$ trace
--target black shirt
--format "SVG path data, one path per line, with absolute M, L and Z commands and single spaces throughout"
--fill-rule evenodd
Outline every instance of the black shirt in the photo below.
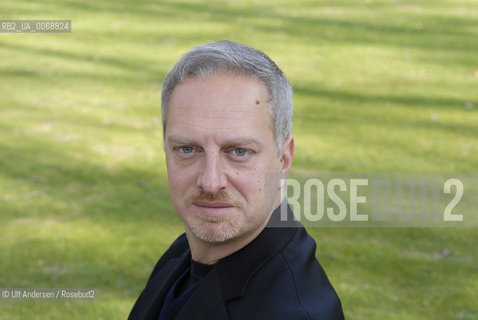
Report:
M 178 294 L 179 296 L 185 292 L 185 291 L 199 283 L 208 273 L 212 268 L 215 265 L 209 265 L 201 263 L 192 259 L 191 260 L 191 268 L 189 274 L 186 276 L 181 285 Z

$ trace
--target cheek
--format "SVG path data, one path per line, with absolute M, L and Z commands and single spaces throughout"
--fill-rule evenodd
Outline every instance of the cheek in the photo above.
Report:
M 263 206 L 267 206 L 269 202 L 274 201 L 276 193 L 278 192 L 279 183 L 278 183 L 280 168 L 280 164 L 277 158 L 271 158 L 266 161 L 262 162 L 262 165 L 258 166 L 246 176 L 242 179 L 243 190 L 245 191 L 249 201 L 253 201 L 255 206 L 259 207 Z
M 258 168 L 254 168 L 246 171 L 237 171 L 236 169 L 230 179 L 231 185 L 244 197 L 247 202 L 252 202 L 257 203 L 258 199 L 263 198 L 264 187 L 265 181 L 265 175 Z
M 190 172 L 186 170 L 169 166 L 168 167 L 168 176 L 169 188 L 171 192 L 171 197 L 182 197 L 184 193 L 186 193 L 190 188 L 194 186 L 195 179 L 194 175 Z

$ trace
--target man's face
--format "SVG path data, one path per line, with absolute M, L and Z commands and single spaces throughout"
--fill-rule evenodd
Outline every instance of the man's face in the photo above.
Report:
M 190 77 L 176 87 L 170 100 L 170 106 L 165 135 L 165 147 L 171 202 L 177 213 L 184 223 L 188 234 L 207 242 L 221 242 L 233 239 L 240 239 L 256 235 L 262 230 L 275 207 L 280 204 L 280 193 L 277 187 L 266 189 L 266 178 L 272 174 L 286 174 L 289 169 L 293 150 L 293 143 L 291 137 L 286 141 L 280 156 L 277 155 L 273 133 L 273 125 L 269 111 L 268 90 L 257 78 L 244 75 L 220 73 L 202 78 Z

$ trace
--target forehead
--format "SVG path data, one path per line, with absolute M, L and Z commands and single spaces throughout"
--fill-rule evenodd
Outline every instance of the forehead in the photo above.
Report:
M 174 89 L 169 105 L 169 112 L 166 127 L 166 136 L 173 134 L 190 135 L 197 137 L 208 134 L 212 134 L 231 139 L 254 135 L 258 138 L 265 139 L 264 134 L 272 136 L 272 120 L 270 114 L 269 95 L 266 86 L 256 77 L 238 74 L 231 74 L 219 73 L 202 78 L 194 77 L 189 77 Z

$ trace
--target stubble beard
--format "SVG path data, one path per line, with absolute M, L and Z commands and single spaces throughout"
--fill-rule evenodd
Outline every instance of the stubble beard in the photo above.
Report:
M 239 231 L 239 226 L 233 219 L 229 219 L 225 217 L 207 217 L 200 214 L 188 218 L 191 232 L 198 238 L 204 241 L 212 243 L 221 243 L 231 239 L 238 235 Z
M 222 243 L 235 237 L 239 234 L 240 228 L 240 224 L 237 220 L 234 214 L 223 216 L 208 216 L 204 215 L 199 212 L 196 212 L 187 218 L 189 227 L 191 231 L 197 238 L 210 243 Z M 203 190 L 187 199 L 186 206 L 190 208 L 195 201 L 220 201 L 232 204 L 235 208 L 240 210 L 242 206 L 241 202 L 233 200 L 233 199 L 225 190 L 221 189 L 217 193 L 213 194 L 205 192 Z

